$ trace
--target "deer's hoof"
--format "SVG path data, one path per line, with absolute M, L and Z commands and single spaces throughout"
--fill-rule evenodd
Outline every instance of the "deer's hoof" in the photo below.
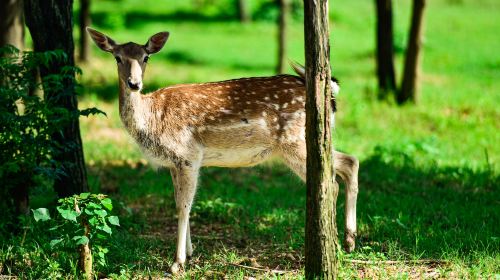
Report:
M 175 262 L 171 267 L 171 273 L 174 275 L 179 275 L 183 273 L 184 271 L 184 265 L 177 262 Z
M 355 240 L 356 234 L 351 232 L 347 232 L 345 235 L 344 244 L 344 248 L 347 253 L 351 253 L 355 248 Z

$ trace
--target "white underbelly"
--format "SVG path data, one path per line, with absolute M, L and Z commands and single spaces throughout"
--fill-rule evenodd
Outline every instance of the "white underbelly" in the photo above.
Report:
M 248 149 L 238 148 L 232 149 L 210 148 L 205 148 L 202 164 L 202 166 L 236 167 L 252 166 L 260 163 L 268 159 L 272 156 L 272 151 L 271 147 L 253 147 Z

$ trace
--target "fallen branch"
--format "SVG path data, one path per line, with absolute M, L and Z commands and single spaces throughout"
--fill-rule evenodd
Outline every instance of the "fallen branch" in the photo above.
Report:
M 422 259 L 423 260 L 398 260 L 400 261 L 394 260 L 377 260 L 373 261 L 363 260 L 348 259 L 344 259 L 343 261 L 355 264 L 446 264 L 450 262 L 446 260 L 444 260 Z
M 254 270 L 258 271 L 269 272 L 275 274 L 281 274 L 290 273 L 294 271 L 276 270 L 277 269 L 263 268 L 255 267 L 244 265 L 232 263 L 227 263 L 225 264 L 229 265 L 246 269 Z

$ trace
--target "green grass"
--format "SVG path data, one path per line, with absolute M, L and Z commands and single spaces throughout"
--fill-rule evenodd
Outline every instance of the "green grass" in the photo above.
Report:
M 429 1 L 426 17 L 420 104 L 401 107 L 376 101 L 376 81 L 374 75 L 374 11 L 371 1 L 332 1 L 332 62 L 335 74 L 342 82 L 334 141 L 336 148 L 354 154 L 361 159 L 357 249 L 351 254 L 341 253 L 340 278 L 496 278 L 500 277 L 500 184 L 497 164 L 500 154 L 499 111 L 500 97 L 500 59 L 498 35 L 500 3 L 495 0 Z M 299 279 L 303 277 L 304 255 L 305 187 L 291 172 L 276 162 L 250 169 L 233 169 L 208 168 L 203 170 L 192 216 L 192 231 L 195 248 L 194 257 L 188 263 L 185 278 L 241 278 L 245 277 Z M 81 107 L 97 106 L 109 115 L 82 119 L 82 135 L 92 191 L 108 193 L 121 207 L 117 210 L 123 224 L 110 243 L 109 265 L 98 270 L 112 278 L 160 278 L 166 276 L 175 252 L 176 219 L 172 184 L 167 171 L 153 171 L 143 160 L 138 148 L 127 136 L 118 118 L 115 61 L 110 55 L 93 48 L 93 60 L 82 66 L 84 73 L 82 80 L 86 92 L 81 99 Z M 95 26 L 120 42 L 144 42 L 155 32 L 167 30 L 172 34 L 164 50 L 150 60 L 145 82 L 149 89 L 177 83 L 211 81 L 250 76 L 273 75 L 276 51 L 276 28 L 272 22 L 258 22 L 243 26 L 205 11 L 205 17 L 182 20 L 175 16 L 177 11 L 192 12 L 192 6 L 183 2 L 161 6 L 153 0 L 126 0 L 117 5 L 115 1 L 94 2 Z M 67 254 L 50 251 L 44 244 L 44 237 L 36 236 L 30 228 L 23 244 L 22 235 L 13 237 L 0 246 L 0 274 L 16 275 L 22 278 L 75 278 L 75 265 Z M 398 41 L 407 36 L 411 0 L 396 1 L 395 22 Z M 303 31 L 301 22 L 293 22 L 290 28 L 289 58 L 303 62 Z M 446 261 L 439 264 L 391 264 L 357 265 L 350 263 L 350 259 L 373 260 L 400 260 L 433 259 Z M 290 271 L 282 276 L 232 266 L 227 263 L 256 264 Z M 338 203 L 339 235 L 343 233 L 344 197 L 341 191 Z M 34 207 L 45 205 L 48 200 L 42 189 L 41 194 L 32 196 Z M 402 53 L 396 56 L 398 74 L 402 69 Z

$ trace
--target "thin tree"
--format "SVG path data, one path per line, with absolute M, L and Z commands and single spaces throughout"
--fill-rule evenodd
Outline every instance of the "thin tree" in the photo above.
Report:
M 289 0 L 278 0 L 279 10 L 278 30 L 278 62 L 276 72 L 280 74 L 285 72 L 286 62 L 286 57 L 287 49 L 286 45 L 287 37 L 287 28 L 288 22 L 287 20 L 289 12 L 290 5 L 289 4 Z
M 307 192 L 306 215 L 305 252 L 305 273 L 306 279 L 335 279 L 337 267 L 336 250 L 338 246 L 338 240 L 335 221 L 338 186 L 335 182 L 335 172 L 333 168 L 330 122 L 331 107 L 330 103 L 331 99 L 329 37 L 328 0 L 306 0 L 304 4 L 305 56 L 306 60 L 306 87 L 307 91 L 306 104 L 306 131 L 307 153 Z
M 23 0 L 0 0 L 0 48 L 8 44 L 12 45 L 21 50 L 24 48 L 24 31 L 23 8 Z
M 26 23 L 30 31 L 33 41 L 35 51 L 47 51 L 60 49 L 66 54 L 68 59 L 63 62 L 59 60 L 53 60 L 46 66 L 40 67 L 40 75 L 42 79 L 46 78 L 48 75 L 60 73 L 61 69 L 66 66 L 74 66 L 74 45 L 72 32 L 73 24 L 73 0 L 54 0 L 50 1 L 26 0 L 24 7 Z M 70 142 L 72 149 L 66 149 L 54 159 L 62 163 L 65 174 L 61 175 L 55 180 L 54 187 L 60 197 L 68 196 L 76 193 L 80 193 L 88 190 L 88 186 L 78 119 L 74 118 L 70 123 L 63 128 L 61 132 L 53 135 L 53 139 L 58 142 L 61 146 L 66 146 Z M 71 112 L 76 112 L 78 109 L 77 99 L 75 93 L 75 85 L 73 79 L 63 80 L 64 88 L 60 89 L 64 94 L 57 92 L 45 91 L 45 98 L 59 106 L 67 108 Z M 57 100 L 54 96 L 58 96 Z
M 410 101 L 416 103 L 418 100 L 418 81 L 420 68 L 423 24 L 423 18 L 426 4 L 426 0 L 414 0 L 413 3 L 410 33 L 407 45 L 407 48 L 404 66 L 403 78 L 401 88 L 397 95 L 397 102 L 400 104 Z
M 79 43 L 79 59 L 84 62 L 88 60 L 90 50 L 88 37 L 85 28 L 91 25 L 90 10 L 91 0 L 80 0 L 79 26 L 79 36 L 80 34 Z
M 376 11 L 377 15 L 376 17 L 377 21 L 376 26 L 376 62 L 379 93 L 379 99 L 385 99 L 390 95 L 395 94 L 396 90 L 394 63 L 393 31 L 393 23 L 392 0 L 376 0 Z
M 247 23 L 251 21 L 250 9 L 249 11 L 247 0 L 237 0 L 237 3 L 238 15 L 241 23 Z

